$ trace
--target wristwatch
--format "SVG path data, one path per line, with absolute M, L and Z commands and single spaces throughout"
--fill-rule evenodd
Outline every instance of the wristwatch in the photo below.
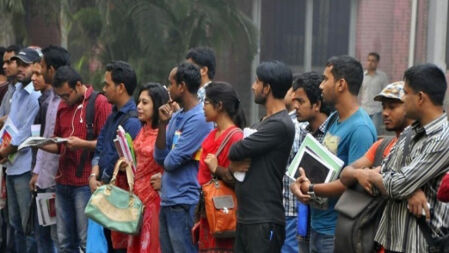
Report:
M 315 197 L 314 186 L 314 184 L 309 184 L 309 186 L 307 194 L 311 196 L 311 197 Z

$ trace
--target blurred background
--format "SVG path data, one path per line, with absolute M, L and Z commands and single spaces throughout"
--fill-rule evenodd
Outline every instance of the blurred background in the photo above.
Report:
M 255 76 L 255 68 L 260 61 L 276 59 L 286 62 L 295 73 L 313 70 L 321 72 L 328 58 L 334 55 L 348 54 L 357 58 L 365 65 L 368 53 L 374 51 L 380 54 L 379 68 L 387 74 L 390 81 L 401 80 L 403 72 L 411 65 L 428 62 L 435 63 L 446 72 L 449 61 L 448 0 L 224 0 L 0 0 L 0 46 L 7 46 L 11 44 L 32 45 L 43 47 L 53 44 L 66 47 L 72 55 L 73 66 L 81 72 L 85 82 L 101 88 L 105 64 L 113 60 L 121 59 L 130 62 L 137 72 L 139 84 L 155 81 L 165 84 L 169 72 L 174 65 L 183 60 L 188 49 L 197 46 L 209 46 L 215 50 L 217 58 L 217 68 L 215 80 L 223 80 L 232 84 L 238 91 L 247 114 L 253 123 L 263 112 L 253 102 L 250 88 Z

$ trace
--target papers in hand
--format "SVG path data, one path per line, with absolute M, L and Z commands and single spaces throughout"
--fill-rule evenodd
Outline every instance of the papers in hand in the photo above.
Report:
M 36 136 L 37 137 L 30 137 L 26 139 L 23 143 L 19 145 L 18 150 L 21 150 L 28 147 L 39 147 L 52 143 L 62 143 L 67 142 L 67 139 L 58 137 L 48 138 Z
M 234 172 L 233 174 L 236 180 L 240 181 L 238 182 L 243 182 L 246 175 L 246 173 L 244 172 Z M 245 138 L 258 131 L 256 129 L 248 128 L 249 127 L 243 129 L 243 131 L 244 138 Z
M 43 226 L 47 226 L 51 225 L 56 224 L 56 216 L 55 197 L 55 193 L 38 193 L 36 197 L 37 213 L 39 225 Z
M 322 145 L 311 135 L 307 134 L 300 146 L 298 151 L 287 170 L 286 175 L 295 180 L 299 177 L 299 168 L 302 167 L 311 183 L 327 183 L 337 179 L 344 164 L 344 162 Z

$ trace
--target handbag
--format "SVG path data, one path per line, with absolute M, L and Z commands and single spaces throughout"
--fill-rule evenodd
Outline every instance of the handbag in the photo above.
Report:
M 236 213 L 237 207 L 237 199 L 234 190 L 226 185 L 223 181 L 213 177 L 209 182 L 202 186 L 206 216 L 209 225 L 210 231 L 215 238 L 231 238 L 235 236 L 237 221 Z M 234 134 L 242 131 L 236 127 L 228 133 L 215 154 L 217 158 L 230 139 Z
M 361 185 L 357 183 L 354 187 L 347 188 L 341 196 L 335 206 L 335 209 L 338 213 L 338 217 L 335 232 L 335 252 L 358 253 L 364 253 L 377 252 L 374 239 L 387 199 L 382 196 L 373 197 L 365 191 Z M 373 167 L 380 165 L 383 159 L 383 154 L 385 149 L 392 140 L 392 138 L 385 138 L 377 148 L 375 157 Z
M 114 171 L 110 183 L 99 187 L 97 189 L 92 195 L 85 209 L 86 216 L 110 230 L 117 231 L 129 234 L 135 234 L 139 232 L 142 221 L 143 211 L 144 206 L 139 198 L 133 193 L 134 177 L 131 166 L 125 158 L 120 158 L 115 165 Z M 126 163 L 126 174 L 129 187 L 129 192 L 115 186 L 116 178 L 120 167 L 122 163 Z

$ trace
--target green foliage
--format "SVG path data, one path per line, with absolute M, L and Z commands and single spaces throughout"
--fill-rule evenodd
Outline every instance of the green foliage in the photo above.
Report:
M 218 52 L 226 45 L 244 40 L 252 58 L 256 48 L 256 32 L 251 20 L 236 7 L 234 0 L 98 0 L 96 1 L 83 1 L 79 8 L 70 12 L 74 14 L 70 20 L 73 24 L 69 36 L 69 48 L 79 69 L 86 78 L 92 82 L 97 82 L 101 79 L 104 68 L 100 68 L 92 73 L 91 60 L 97 57 L 103 65 L 113 60 L 126 60 L 135 68 L 138 75 L 139 83 L 150 81 L 166 82 L 167 75 L 171 68 L 184 59 L 185 54 L 189 48 L 197 46 L 208 46 L 213 48 Z

